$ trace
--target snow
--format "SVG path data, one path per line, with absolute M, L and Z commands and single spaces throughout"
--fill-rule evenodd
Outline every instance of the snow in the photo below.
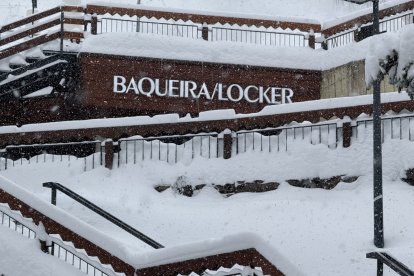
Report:
M 74 268 L 70 265 L 65 263 L 50 255 L 43 253 L 40 249 L 39 240 L 29 239 L 12 230 L 0 225 L 0 274 L 7 276 L 12 275 L 21 276 L 25 276 L 29 275 L 34 276 L 55 276 L 58 271 L 59 276 L 79 276 L 86 275 Z
M 391 43 L 383 43 L 393 37 L 392 32 L 384 35 L 371 37 L 358 43 L 353 43 L 344 47 L 338 47 L 328 51 L 312 49 L 308 47 L 285 47 L 235 42 L 217 41 L 209 41 L 180 37 L 159 36 L 150 34 L 136 33 L 106 33 L 95 36 L 89 36 L 81 46 L 81 53 L 98 53 L 125 56 L 132 56 L 176 60 L 196 61 L 231 64 L 239 64 L 257 66 L 311 70 L 327 70 L 355 61 L 364 60 L 372 51 L 372 44 L 376 47 L 383 47 Z
M 58 209 L 49 203 L 42 200 L 33 195 L 30 191 L 20 186 L 5 178 L 4 176 L 0 175 L 0 188 L 32 207 L 36 210 L 46 215 L 52 219 L 81 236 L 85 238 L 116 256 L 120 259 L 128 263 L 128 262 L 133 263 L 127 253 L 125 247 L 121 246 L 108 236 L 95 229 L 95 228 L 85 223 L 68 213 Z
M 184 9 L 195 11 L 198 13 L 210 13 L 223 12 L 256 17 L 260 16 L 273 18 L 277 17 L 290 18 L 295 18 L 303 20 L 324 22 L 342 18 L 348 14 L 359 11 L 363 13 L 368 11 L 372 5 L 370 3 L 362 5 L 353 4 L 340 0 L 317 0 L 313 1 L 305 0 L 259 0 L 253 1 L 237 0 L 217 1 L 211 0 L 207 1 L 203 0 L 141 0 L 141 6 L 175 9 Z M 25 0 L 8 0 L 0 4 L 0 11 L 7 16 L 0 18 L 0 25 L 17 19 L 25 15 L 27 10 L 31 9 L 31 3 Z M 62 4 L 62 0 L 51 0 L 47 1 L 38 1 L 38 10 L 44 10 Z M 381 8 L 396 3 L 406 2 L 409 0 L 380 0 Z M 137 0 L 119 0 L 115 4 L 137 6 Z M 86 4 L 96 2 L 96 0 L 82 0 L 80 4 Z M 105 1 L 100 1 L 112 6 L 115 2 Z
M 359 134 L 353 137 L 351 148 L 329 147 L 330 141 L 313 146 L 307 141 L 296 141 L 283 151 L 263 152 L 247 147 L 246 151 L 228 160 L 221 158 L 208 159 L 198 156 L 171 164 L 163 161 L 145 160 L 134 164 L 122 164 L 111 171 L 101 167 L 85 170 L 86 160 L 54 158 L 44 163 L 33 160 L 1 170 L 0 187 L 125 261 L 140 267 L 254 247 L 289 275 L 369 275 L 375 273 L 376 262 L 365 258 L 365 254 L 376 249 L 373 244 L 372 179 L 372 131 L 352 121 Z M 359 43 L 326 51 L 297 48 L 272 47 L 223 42 L 211 42 L 136 34 L 109 34 L 88 37 L 82 47 L 82 52 L 99 52 L 113 54 L 275 67 L 326 70 L 352 61 L 361 60 L 368 56 L 367 77 L 376 76 L 378 59 L 398 44 L 403 60 L 413 60 L 413 26 L 404 28 L 399 34 L 372 37 Z M 406 169 L 414 168 L 414 144 L 406 138 L 412 130 L 411 125 L 404 128 L 404 137 L 387 135 L 383 146 L 385 227 L 385 250 L 414 269 L 414 239 L 412 213 L 414 206 L 414 188 L 400 180 Z M 265 18 L 282 18 L 324 23 L 325 27 L 369 12 L 369 5 L 360 6 L 331 0 L 286 0 L 230 1 L 172 0 L 167 4 L 162 0 L 142 0 L 148 10 L 156 6 L 179 9 L 184 6 L 192 12 L 213 13 L 220 11 L 224 14 Z M 232 110 L 201 113 L 198 118 L 179 118 L 177 114 L 124 118 L 61 122 L 32 125 L 0 127 L 0 133 L 17 133 L 72 129 L 232 119 L 370 104 L 373 96 L 360 96 L 267 107 L 257 114 L 237 114 Z M 9 268 L 19 268 L 19 275 L 65 275 L 74 275 L 74 269 L 39 252 L 37 241 L 18 238 L 8 230 L 0 227 L 0 273 L 15 275 Z M 44 189 L 41 184 L 48 181 L 58 181 L 167 247 L 156 251 L 59 193 L 57 208 L 49 204 L 50 190 Z M 277 190 L 261 194 L 247 193 L 224 197 L 212 188 L 213 184 L 233 183 L 242 180 L 247 181 L 262 180 L 282 183 Z M 359 176 L 354 183 L 341 183 L 332 190 L 295 188 L 287 183 L 288 179 L 326 178 L 339 175 Z M 183 175 L 191 185 L 208 185 L 192 198 L 177 195 L 169 189 L 160 194 L 153 189 L 157 185 L 171 185 Z M 0 18 L 0 25 L 21 17 L 30 4 L 22 0 L 16 0 L 0 6 L 0 13 L 9 15 Z M 382 96 L 384 102 L 398 102 L 410 99 L 406 94 L 389 93 Z M 58 0 L 38 2 L 40 10 L 61 4 Z M 407 1 L 383 1 L 383 7 Z M 136 0 L 121 0 L 121 5 L 134 5 Z M 397 36 L 403 39 L 397 44 Z
M 376 249 L 372 243 L 373 228 L 372 201 L 372 132 L 361 125 L 358 129 L 358 138 L 353 138 L 352 146 L 347 149 L 340 147 L 331 150 L 323 144 L 311 145 L 307 142 L 298 142 L 286 151 L 268 153 L 250 150 L 229 160 L 196 158 L 190 162 L 174 164 L 153 160 L 124 165 L 111 171 L 101 167 L 84 172 L 82 160 L 67 162 L 37 163 L 32 160 L 30 164 L 16 165 L 1 173 L 45 201 L 49 201 L 50 191 L 42 188 L 41 183 L 45 181 L 59 182 L 107 210 L 164 245 L 166 249 L 158 251 L 150 250 L 130 236 L 63 196 L 58 195 L 57 206 L 104 232 L 118 241 L 121 247 L 127 248 L 138 267 L 159 263 L 164 258 L 175 260 L 173 252 L 183 252 L 184 258 L 200 256 L 199 246 L 209 252 L 213 248 L 222 252 L 216 244 L 223 244 L 225 249 L 237 247 L 239 243 L 225 243 L 227 239 L 233 240 L 245 239 L 246 243 L 239 246 L 246 247 L 254 238 L 244 238 L 243 233 L 256 233 L 271 250 L 275 250 L 296 267 L 300 273 L 307 275 L 368 275 L 374 273 L 376 266 L 375 261 L 365 258 L 365 254 Z M 385 250 L 406 263 L 409 267 L 414 268 L 414 234 L 411 230 L 414 226 L 411 211 L 414 207 L 414 188 L 400 180 L 406 169 L 414 167 L 412 156 L 414 152 L 414 144 L 404 138 L 391 139 L 388 134 L 383 148 L 385 225 Z M 209 186 L 192 198 L 177 195 L 168 190 L 160 194 L 153 189 L 156 184 L 172 185 L 178 177 L 184 175 L 192 185 L 205 184 L 224 184 L 241 180 L 250 181 L 260 179 L 266 181 L 275 181 L 282 183 L 277 190 L 261 194 L 240 194 L 225 198 Z M 318 177 L 325 178 L 337 175 L 360 176 L 355 183 L 341 183 L 332 190 L 294 188 L 287 184 L 286 180 Z
M 414 60 L 414 25 L 407 25 L 398 32 L 396 33 L 388 33 L 378 36 L 378 41 L 371 41 L 370 51 L 368 53 L 366 60 L 366 83 L 369 84 L 377 77 L 380 70 L 380 61 L 385 60 L 386 56 L 392 54 L 392 50 L 396 50 L 399 54 L 398 58 L 397 77 L 402 79 L 403 69 L 410 65 Z

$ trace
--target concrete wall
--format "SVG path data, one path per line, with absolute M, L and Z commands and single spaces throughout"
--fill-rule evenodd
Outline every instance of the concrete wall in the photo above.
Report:
M 322 72 L 321 95 L 321 99 L 327 98 L 344 97 L 361 95 L 372 94 L 372 88 L 368 90 L 366 89 L 365 80 L 365 60 L 353 62 Z M 393 92 L 397 90 L 394 86 L 389 84 L 387 77 L 381 84 L 381 92 Z

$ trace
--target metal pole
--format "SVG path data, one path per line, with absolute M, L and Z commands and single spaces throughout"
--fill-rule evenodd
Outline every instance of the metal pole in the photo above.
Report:
M 51 191 L 51 204 L 55 205 L 56 206 L 57 191 L 56 188 L 52 188 Z
M 61 29 L 60 36 L 60 55 L 63 55 L 63 50 L 64 46 L 63 48 L 64 36 L 64 11 L 62 6 L 60 7 L 61 11 L 60 28 Z
M 374 243 L 376 247 L 381 248 L 385 247 L 384 246 L 383 211 L 383 200 L 382 177 L 382 156 L 381 121 L 381 105 L 380 84 L 380 80 L 376 79 L 373 85 L 373 156 L 373 179 L 374 201 Z M 379 33 L 379 21 L 378 0 L 373 0 L 373 34 L 375 35 Z

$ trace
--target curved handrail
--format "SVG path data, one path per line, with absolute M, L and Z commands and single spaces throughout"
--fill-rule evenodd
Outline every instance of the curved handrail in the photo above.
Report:
M 86 199 L 82 197 L 78 194 L 60 184 L 55 182 L 47 182 L 43 183 L 43 187 L 47 188 L 51 188 L 51 203 L 56 206 L 56 191 L 58 190 L 89 209 L 94 212 L 98 214 L 119 227 L 129 233 L 136 237 L 145 243 L 156 249 L 164 248 L 164 246 L 155 241 L 144 234 L 135 229 L 129 225 L 110 214 L 91 202 Z

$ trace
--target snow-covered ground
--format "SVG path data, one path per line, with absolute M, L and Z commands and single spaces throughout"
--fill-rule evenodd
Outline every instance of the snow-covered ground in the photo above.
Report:
M 329 149 L 323 145 L 297 144 L 286 152 L 272 153 L 248 152 L 237 156 L 229 160 L 196 158 L 190 162 L 170 164 L 160 161 L 145 161 L 136 165 L 124 165 L 111 171 L 100 167 L 84 172 L 83 160 L 57 161 L 50 163 L 35 163 L 12 167 L 0 173 L 46 201 L 50 200 L 50 191 L 42 188 L 42 183 L 48 181 L 60 182 L 130 224 L 168 248 L 196 242 L 222 238 L 229 235 L 248 232 L 256 234 L 290 261 L 305 275 L 370 275 L 375 273 L 376 262 L 365 258 L 365 254 L 375 249 L 372 242 L 373 230 L 372 189 L 372 144 L 370 132 L 359 136 L 349 149 Z M 388 140 L 384 145 L 384 194 L 386 250 L 414 269 L 414 222 L 411 211 L 414 207 L 414 188 L 400 180 L 407 168 L 414 168 L 414 143 L 404 140 Z M 368 7 L 351 4 L 336 0 L 257 1 L 235 0 L 227 1 L 141 0 L 143 5 L 194 9 L 206 11 L 220 11 L 307 18 L 322 22 L 335 19 Z M 28 264 L 49 262 L 51 257 L 39 254 L 35 242 L 19 237 L 15 239 L 16 234 L 0 227 L 0 274 L 15 275 L 16 270 L 7 270 L 10 266 L 20 269 L 17 275 L 53 275 L 53 271 L 63 271 L 58 275 L 74 274 L 73 270 L 64 263 L 62 268 L 47 267 L 52 271 L 45 271 L 39 268 L 27 273 L 24 258 L 39 255 L 39 260 L 26 260 Z M 226 198 L 209 186 L 191 199 L 174 193 L 170 189 L 162 193 L 156 192 L 153 187 L 162 184 L 166 185 L 173 184 L 182 175 L 192 184 L 224 184 L 242 180 L 247 181 L 260 180 L 281 182 L 280 187 L 275 191 L 259 194 L 239 194 Z M 116 240 L 132 255 L 149 252 L 153 250 L 66 197 L 58 194 L 58 206 Z M 332 190 L 308 189 L 292 187 L 285 180 L 319 177 L 324 178 L 338 175 L 359 176 L 355 183 L 341 183 Z M 0 2 L 0 25 L 24 16 L 30 7 L 30 1 L 16 0 Z M 352 47 L 330 51 L 331 59 L 314 69 L 330 68 L 339 61 L 364 58 L 369 50 L 369 41 L 379 41 L 374 38 L 360 43 L 365 52 L 355 52 Z M 263 51 L 261 58 L 264 64 L 275 50 L 287 57 L 284 66 L 289 67 L 288 62 L 304 65 L 305 61 L 299 59 L 308 49 L 290 49 L 288 54 L 282 49 Z M 61 4 L 59 0 L 47 1 L 39 0 L 39 11 Z M 140 48 L 143 52 L 146 47 L 153 50 L 154 39 L 149 38 Z M 314 51 L 313 65 L 317 63 L 320 53 Z M 117 1 L 123 4 L 136 4 L 136 0 Z M 248 46 L 240 46 L 241 51 L 254 51 Z M 204 51 L 202 41 L 193 43 Z M 260 59 L 253 55 L 251 63 L 256 64 Z M 173 39 L 167 40 L 162 43 L 180 43 Z M 323 103 L 332 107 L 333 100 Z M 211 56 L 216 59 L 218 54 L 212 51 Z M 28 126 L 36 130 L 44 126 Z M 23 249 L 29 253 L 20 256 Z
M 294 264 L 304 275 L 370 275 L 375 273 L 375 261 L 365 258 L 366 253 L 375 250 L 373 243 L 372 172 L 372 147 L 371 133 L 367 131 L 364 135 L 360 131 L 357 139 L 349 149 L 329 149 L 325 146 L 299 143 L 286 152 L 272 153 L 251 152 L 239 155 L 229 160 L 196 158 L 193 162 L 170 164 L 159 161 L 147 161 L 133 165 L 124 165 L 111 171 L 101 167 L 84 172 L 82 161 L 41 163 L 12 167 L 1 173 L 46 201 L 50 201 L 50 191 L 42 188 L 42 182 L 49 181 L 60 182 L 138 229 L 169 248 L 179 245 L 219 238 L 229 235 L 247 232 L 255 233 Z M 400 180 L 406 168 L 414 168 L 414 143 L 404 140 L 386 140 L 384 147 L 384 197 L 385 219 L 385 249 L 409 266 L 414 267 L 414 222 L 411 211 L 414 207 L 414 188 Z M 277 190 L 261 194 L 240 194 L 225 198 L 212 188 L 205 188 L 197 195 L 191 198 L 175 194 L 170 189 L 160 194 L 152 188 L 159 184 L 173 184 L 179 176 L 185 176 L 190 184 L 223 184 L 241 180 L 254 180 L 277 181 L 282 183 Z M 87 222 L 94 227 L 117 240 L 132 254 L 153 250 L 62 195 L 58 194 L 58 206 Z M 287 184 L 285 180 L 318 177 L 325 178 L 338 175 L 360 176 L 355 183 L 341 183 L 332 190 L 295 188 Z
M 6 276 L 52 276 L 56 275 L 63 276 L 80 276 L 85 275 L 77 270 L 69 264 L 67 264 L 52 256 L 41 252 L 38 241 L 33 239 L 29 239 L 12 230 L 5 227 L 0 224 L 0 274 Z

